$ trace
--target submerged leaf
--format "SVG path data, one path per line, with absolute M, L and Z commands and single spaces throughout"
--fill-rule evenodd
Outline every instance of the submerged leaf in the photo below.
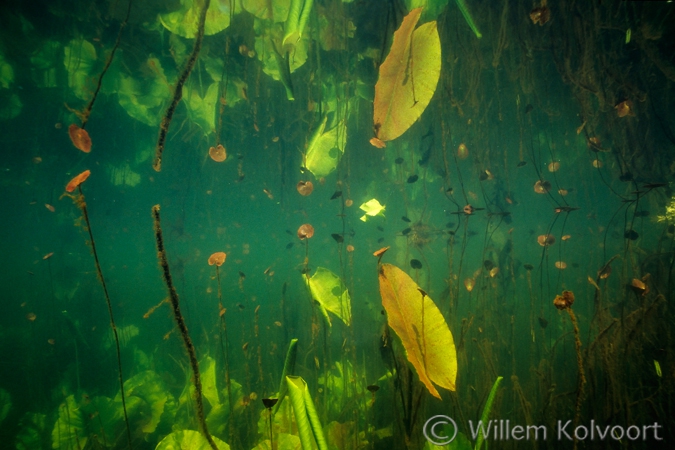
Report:
M 197 89 L 190 89 L 184 86 L 182 98 L 187 107 L 190 119 L 202 129 L 205 135 L 215 132 L 216 105 L 218 101 L 219 88 L 218 83 L 212 83 L 208 88 L 205 94 L 201 97 Z
M 429 103 L 436 89 L 441 67 L 441 48 L 436 21 L 429 22 L 414 30 L 421 13 L 421 8 L 417 8 L 408 14 L 395 34 L 390 53 L 380 67 L 378 81 L 375 87 L 374 114 L 374 125 L 376 136 L 380 141 L 390 141 L 400 136 L 419 118 Z
M 308 147 L 305 159 L 305 166 L 317 178 L 325 177 L 336 169 L 338 163 L 340 158 L 344 152 L 347 138 L 347 128 L 344 121 L 339 122 L 337 125 L 328 131 L 324 131 L 327 123 L 327 118 L 324 118 L 323 122 L 316 131 Z
M 202 450 L 212 450 L 212 449 L 208 442 L 200 432 L 192 430 L 179 430 L 173 432 L 165 437 L 157 446 L 155 450 L 172 450 L 179 449 Z M 230 449 L 229 445 L 212 435 L 212 438 L 219 450 L 228 450 Z
M 307 281 L 313 297 L 322 307 L 339 317 L 348 327 L 351 323 L 351 301 L 349 293 L 346 287 L 338 275 L 325 268 L 319 267 L 311 278 Z
M 419 377 L 431 394 L 440 399 L 440 395 L 432 383 L 454 392 L 457 372 L 457 360 L 453 336 L 441 313 L 431 298 L 423 292 L 415 282 L 407 274 L 397 267 L 390 264 L 384 264 L 380 267 L 379 283 L 383 306 L 387 312 L 388 324 L 400 338 L 406 351 L 408 359 L 415 368 Z
M 73 39 L 68 45 L 64 47 L 64 64 L 68 73 L 68 84 L 77 98 L 84 100 L 88 100 L 91 94 L 90 90 L 94 87 L 91 84 L 92 70 L 97 58 L 95 47 L 89 41 Z

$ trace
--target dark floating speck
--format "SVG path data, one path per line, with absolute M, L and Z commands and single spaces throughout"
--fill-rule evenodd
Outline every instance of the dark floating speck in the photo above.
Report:
M 633 241 L 638 239 L 639 237 L 639 235 L 636 231 L 632 230 L 627 230 L 624 234 L 624 236 L 625 238 Z
M 640 211 L 636 211 L 634 215 L 636 216 L 634 217 L 648 217 L 650 214 L 651 213 L 647 210 L 642 210 Z
M 344 241 L 344 237 L 340 234 L 335 233 L 331 234 L 332 238 L 338 243 L 343 243 Z
M 291 249 L 294 245 L 294 243 L 293 242 L 289 242 L 286 246 L 286 249 Z
M 420 269 L 422 268 L 422 264 L 419 260 L 415 259 L 411 259 L 410 262 L 411 267 L 414 269 Z
M 331 196 L 330 200 L 333 200 L 338 198 L 342 196 L 342 191 L 338 190 Z
M 541 317 L 538 318 L 539 324 L 544 330 L 547 327 L 548 323 L 548 322 L 545 318 Z
M 402 235 L 407 236 L 412 230 L 411 228 L 407 228 L 402 231 Z
M 410 175 L 412 176 L 408 177 L 407 182 L 411 184 L 416 182 L 419 178 L 418 175 Z
M 244 273 L 241 271 L 237 272 L 239 273 L 240 278 L 245 279 L 246 277 L 245 273 Z
M 479 177 L 479 181 L 483 181 L 487 180 L 488 176 L 485 172 L 480 172 Z
M 294 236 L 294 234 L 288 229 L 284 230 L 286 231 L 286 233 L 292 236 Z
M 533 105 L 529 104 L 527 104 L 525 108 L 525 114 L 526 114 L 530 113 L 533 109 Z
M 276 398 L 263 398 L 262 400 L 263 404 L 266 409 L 270 409 L 274 407 L 278 401 L 278 399 Z
M 379 238 L 377 242 L 380 243 L 384 242 L 384 238 Z
M 524 268 L 529 271 L 532 271 L 534 269 L 533 265 L 529 264 L 524 264 Z
M 488 271 L 489 271 L 495 267 L 494 262 L 493 262 L 490 260 L 485 260 L 483 264 L 485 269 Z
M 409 222 L 408 223 L 412 221 L 408 218 L 409 217 L 404 216 L 403 215 L 401 219 L 405 222 Z
M 398 165 L 402 164 L 404 161 L 405 160 L 401 157 L 399 157 L 395 159 L 395 163 Z
M 526 165 L 528 163 L 525 161 L 520 161 L 517 165 L 517 167 L 522 167 Z

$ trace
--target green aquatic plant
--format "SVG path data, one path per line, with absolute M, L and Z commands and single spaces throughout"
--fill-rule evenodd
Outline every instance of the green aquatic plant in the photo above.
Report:
M 287 352 L 277 395 L 277 402 L 273 408 L 273 414 L 276 414 L 280 407 L 286 395 L 288 389 L 286 379 L 286 377 L 293 374 L 295 370 L 295 366 L 297 355 L 297 347 L 298 339 L 294 337 L 290 342 Z
M 26 413 L 20 421 L 19 425 L 20 429 L 16 436 L 15 441 L 16 450 L 32 450 L 42 448 L 43 443 L 49 441 L 50 433 L 47 423 L 47 415 L 39 413 Z
M 302 36 L 308 20 L 313 4 L 313 0 L 291 0 L 290 8 L 286 22 L 284 24 L 284 37 L 282 43 L 282 49 L 284 53 L 293 52 L 297 44 L 300 40 Z
M 489 421 L 489 417 L 496 394 L 503 377 L 499 376 L 494 383 L 492 387 L 486 402 L 483 409 L 480 420 L 482 424 L 486 425 Z M 477 439 L 476 441 L 475 450 L 480 450 L 484 441 L 485 436 L 481 433 L 478 433 Z
M 199 432 L 192 430 L 177 430 L 164 437 L 155 448 L 155 450 L 170 450 L 179 449 L 202 450 L 206 450 L 212 448 L 215 450 L 229 450 L 231 446 L 217 438 L 214 437 L 212 443 L 206 440 Z
M 327 116 L 316 130 L 309 143 L 305 156 L 304 165 L 315 177 L 319 178 L 327 176 L 336 169 L 341 156 L 344 154 L 347 138 L 347 128 L 344 120 L 340 122 L 329 130 L 325 131 L 328 119 Z
M 482 34 L 479 31 L 471 15 L 465 0 L 456 0 L 457 5 L 459 8 L 467 23 L 471 29 L 475 34 L 478 39 L 482 38 Z
M 154 433 L 165 414 L 170 418 L 175 414 L 176 404 L 174 397 L 170 393 L 161 377 L 155 372 L 150 370 L 146 370 L 135 375 L 124 383 L 126 392 L 129 397 L 134 397 L 142 400 L 149 406 L 150 412 L 150 416 L 146 420 L 142 427 L 142 432 L 146 434 Z M 117 402 L 119 395 L 115 399 Z
M 327 450 L 328 448 L 320 421 L 306 383 L 302 377 L 296 376 L 287 376 L 286 380 L 288 387 L 288 393 L 293 409 L 298 429 L 298 433 L 304 450 L 309 450 L 314 448 L 314 441 L 319 450 Z
M 665 207 L 665 211 L 664 214 L 656 216 L 656 221 L 659 222 L 675 223 L 675 196 L 673 196 Z
M 209 432 L 204 413 L 202 388 L 198 362 L 195 349 L 188 333 L 188 329 L 180 309 L 180 304 L 178 294 L 174 286 L 168 263 L 166 252 L 163 239 L 160 216 L 160 205 L 155 205 L 152 209 L 152 213 L 154 225 L 155 238 L 159 262 L 165 283 L 169 292 L 169 297 L 175 319 L 186 349 L 193 374 L 193 380 L 195 388 L 194 399 L 195 397 L 197 418 L 202 432 L 205 438 L 208 442 L 213 450 L 218 450 Z

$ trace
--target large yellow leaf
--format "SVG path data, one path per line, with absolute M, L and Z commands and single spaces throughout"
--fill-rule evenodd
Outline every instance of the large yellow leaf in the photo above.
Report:
M 407 274 L 397 267 L 390 264 L 381 264 L 379 272 L 379 283 L 383 306 L 387 312 L 388 324 L 396 333 L 403 343 L 408 359 L 415 368 L 419 377 L 431 394 L 440 399 L 440 395 L 432 383 L 454 392 L 457 372 L 456 352 L 453 337 L 444 318 L 433 301 Z
M 378 139 L 382 141 L 390 141 L 400 136 L 419 118 L 429 103 L 436 89 L 440 74 L 441 64 L 441 50 L 436 21 L 429 22 L 414 30 L 421 13 L 421 7 L 411 11 L 403 20 L 402 24 L 395 33 L 390 53 L 380 67 L 378 81 L 375 87 L 374 112 L 374 128 Z

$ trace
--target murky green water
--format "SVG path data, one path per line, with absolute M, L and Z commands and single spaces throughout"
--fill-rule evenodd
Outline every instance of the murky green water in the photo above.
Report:
M 675 9 L 667 2 L 513 2 L 465 1 L 212 0 L 200 33 L 203 1 L 11 2 L 0 9 L 0 92 L 1 194 L 0 439 L 6 449 L 281 449 L 431 449 L 458 431 L 452 448 L 487 448 L 477 439 L 480 419 L 490 448 L 659 448 L 675 438 L 672 419 L 675 391 L 672 322 L 675 210 L 672 188 L 675 139 L 673 53 Z M 227 255 L 221 266 L 208 262 L 217 251 Z M 91 176 L 78 186 L 69 182 L 86 170 Z M 150 211 L 159 204 L 160 222 Z

